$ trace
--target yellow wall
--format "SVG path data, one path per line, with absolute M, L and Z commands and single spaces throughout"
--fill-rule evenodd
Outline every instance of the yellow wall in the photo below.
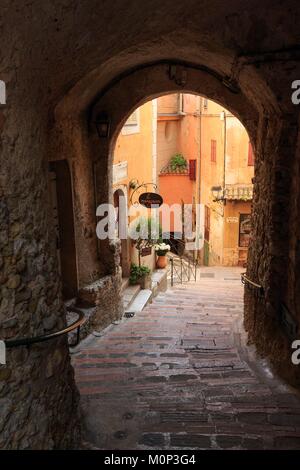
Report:
M 251 202 L 232 201 L 232 202 L 227 201 L 225 209 L 224 232 L 223 264 L 224 266 L 240 265 L 242 266 L 247 257 L 247 248 L 243 247 L 239 247 L 239 220 L 240 214 L 251 214 Z
M 153 104 L 150 100 L 138 109 L 138 126 L 136 127 L 125 125 L 122 130 L 117 139 L 114 154 L 114 165 L 123 162 L 127 162 L 127 177 L 120 180 L 113 185 L 113 190 L 119 188 L 126 192 L 128 201 L 128 208 L 130 205 L 130 198 L 133 192 L 129 186 L 130 180 L 138 181 L 139 184 L 152 182 L 153 174 L 152 175 L 153 165 L 153 127 Z M 155 262 L 155 258 L 153 253 L 152 256 L 141 257 L 141 264 L 146 265 L 153 269 Z M 137 264 L 138 260 L 137 250 L 129 242 L 129 260 Z M 138 198 L 137 192 L 132 199 L 134 203 Z M 153 186 L 148 186 L 149 191 L 153 190 Z M 133 133 L 127 133 L 135 130 L 137 130 Z
M 238 219 L 240 213 L 251 213 L 251 202 L 227 202 L 226 206 L 219 202 L 213 202 L 213 197 L 211 191 L 211 186 L 224 186 L 224 152 L 226 146 L 226 158 L 225 185 L 249 185 L 254 174 L 254 166 L 248 166 L 248 150 L 249 138 L 245 129 L 239 120 L 226 111 L 226 121 L 223 114 L 224 108 L 207 99 L 204 107 L 204 99 L 202 99 L 201 134 L 201 168 L 200 183 L 201 193 L 200 202 L 210 208 L 210 245 L 209 264 L 238 265 L 240 257 L 245 258 L 246 249 L 239 249 L 238 245 L 239 223 L 226 223 L 227 217 Z M 217 141 L 217 151 L 216 162 L 211 162 L 211 139 Z M 225 138 L 225 128 L 226 130 L 226 141 Z
M 126 135 L 121 131 L 116 143 L 114 154 L 114 165 L 127 160 L 128 166 L 128 177 L 119 183 L 128 185 L 128 183 L 133 179 L 137 179 L 140 183 L 152 181 L 152 102 L 150 101 L 139 108 L 140 129 L 137 133 Z

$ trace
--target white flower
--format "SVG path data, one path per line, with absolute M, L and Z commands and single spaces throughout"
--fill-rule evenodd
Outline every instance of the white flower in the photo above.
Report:
M 154 244 L 155 251 L 169 251 L 170 249 L 170 245 L 169 245 L 165 243 Z

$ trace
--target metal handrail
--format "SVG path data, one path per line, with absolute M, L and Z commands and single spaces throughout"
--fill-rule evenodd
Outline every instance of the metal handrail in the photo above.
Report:
M 260 293 L 262 295 L 264 291 L 263 286 L 250 280 L 246 275 L 246 273 L 242 273 L 241 276 L 241 280 L 244 285 L 248 285 L 247 286 L 258 290 Z
M 79 342 L 80 336 L 80 328 L 82 324 L 86 321 L 84 314 L 81 310 L 73 307 L 67 307 L 67 310 L 77 313 L 79 317 L 75 322 L 63 329 L 56 332 L 43 335 L 39 336 L 15 339 L 4 340 L 6 348 L 10 348 L 24 346 L 28 346 L 32 344 L 43 342 L 56 338 L 69 333 L 77 328 L 77 335 L 76 342 L 70 346 L 72 347 L 76 346 Z
M 170 272 L 171 276 L 171 286 L 175 285 L 174 284 L 175 274 L 179 280 L 180 284 L 184 282 L 189 282 L 193 278 L 194 281 L 196 281 L 197 275 L 197 264 L 198 266 L 197 260 L 191 261 L 190 259 L 183 261 L 183 257 L 173 256 L 168 256 L 170 263 L 171 268 Z M 174 263 L 174 261 L 178 261 L 179 265 Z M 184 281 L 184 277 L 186 278 Z

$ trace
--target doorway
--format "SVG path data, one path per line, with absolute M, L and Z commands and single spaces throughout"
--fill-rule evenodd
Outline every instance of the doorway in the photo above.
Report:
M 67 160 L 53 161 L 49 165 L 50 181 L 51 203 L 56 235 L 57 252 L 58 262 L 62 283 L 62 292 L 64 300 L 67 300 L 77 296 L 78 288 L 75 240 L 74 228 L 73 205 L 73 201 L 71 175 Z

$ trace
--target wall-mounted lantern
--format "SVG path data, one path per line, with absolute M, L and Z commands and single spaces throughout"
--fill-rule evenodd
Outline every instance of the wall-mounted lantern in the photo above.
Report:
M 110 121 L 108 115 L 105 113 L 100 113 L 96 118 L 95 123 L 98 134 L 100 138 L 107 138 L 109 137 L 110 129 Z
M 216 202 L 225 201 L 224 192 L 222 186 L 213 186 L 211 187 L 211 191 L 213 198 L 213 202 Z
M 129 188 L 133 190 L 134 189 L 136 189 L 139 185 L 139 183 L 137 179 L 133 179 L 129 181 Z

